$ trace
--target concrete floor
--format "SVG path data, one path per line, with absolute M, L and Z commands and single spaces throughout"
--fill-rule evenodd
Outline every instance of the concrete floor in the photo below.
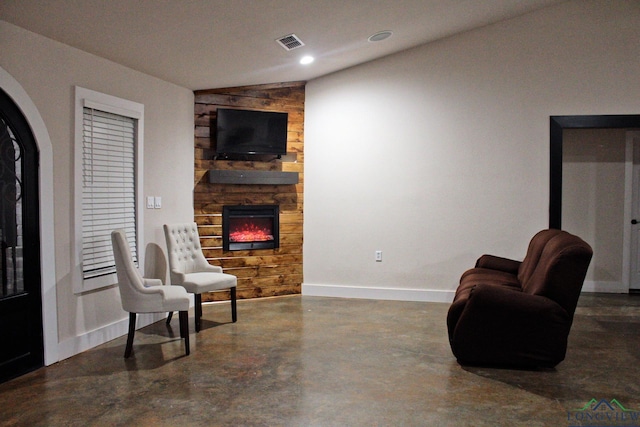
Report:
M 0 385 L 0 425 L 7 426 L 369 426 L 547 426 L 591 425 L 590 410 L 579 411 L 592 399 L 618 400 L 627 410 L 628 417 L 640 410 L 640 295 L 583 294 L 577 310 L 566 360 L 553 370 L 531 371 L 462 367 L 454 360 L 448 345 L 445 321 L 448 304 L 344 299 L 298 296 L 238 301 L 238 323 L 231 323 L 228 302 L 204 306 L 203 330 L 196 335 L 191 317 L 191 356 L 184 356 L 176 315 L 169 331 L 162 321 L 137 331 L 132 358 L 124 360 L 125 336 L 61 362 Z

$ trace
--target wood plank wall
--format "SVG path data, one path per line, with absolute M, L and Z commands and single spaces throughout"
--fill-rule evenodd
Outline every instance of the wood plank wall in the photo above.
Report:
M 304 155 L 304 114 L 305 82 L 296 82 L 195 91 L 195 167 L 194 204 L 195 220 L 199 227 L 201 242 L 205 255 L 211 264 L 221 266 L 225 272 L 238 276 L 238 298 L 254 298 L 301 293 L 302 274 Z M 254 159 L 242 161 L 213 160 L 216 112 L 218 107 L 228 107 L 255 110 L 288 112 L 288 128 L 287 155 L 282 160 L 258 161 Z M 222 205 L 248 205 L 277 203 L 280 207 L 280 247 L 276 249 L 237 251 L 222 251 Z M 208 174 L 209 169 L 229 170 L 294 171 L 299 173 L 298 185 L 258 185 L 210 184 Z M 228 291 L 203 294 L 203 301 L 227 300 L 229 296 Z

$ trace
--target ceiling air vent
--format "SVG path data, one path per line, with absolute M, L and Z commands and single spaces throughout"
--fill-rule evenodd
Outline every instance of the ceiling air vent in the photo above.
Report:
M 285 50 L 290 51 L 297 48 L 304 46 L 304 44 L 295 34 L 291 34 L 279 38 L 276 40 Z

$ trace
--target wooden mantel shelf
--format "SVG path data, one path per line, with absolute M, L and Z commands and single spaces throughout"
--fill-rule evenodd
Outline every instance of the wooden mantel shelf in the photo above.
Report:
M 223 170 L 209 169 L 209 182 L 216 184 L 248 184 L 289 185 L 293 185 L 297 184 L 299 179 L 298 172 L 282 171 L 243 170 Z

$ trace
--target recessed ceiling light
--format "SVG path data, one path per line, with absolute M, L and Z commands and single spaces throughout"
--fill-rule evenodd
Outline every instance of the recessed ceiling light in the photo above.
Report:
M 315 59 L 311 56 L 307 56 L 309 55 L 302 57 L 300 60 L 300 64 L 306 65 L 312 63 L 314 60 Z
M 372 35 L 368 38 L 368 41 L 372 42 L 376 42 L 384 40 L 392 36 L 392 31 L 386 30 L 385 31 L 381 31 L 376 33 Z

